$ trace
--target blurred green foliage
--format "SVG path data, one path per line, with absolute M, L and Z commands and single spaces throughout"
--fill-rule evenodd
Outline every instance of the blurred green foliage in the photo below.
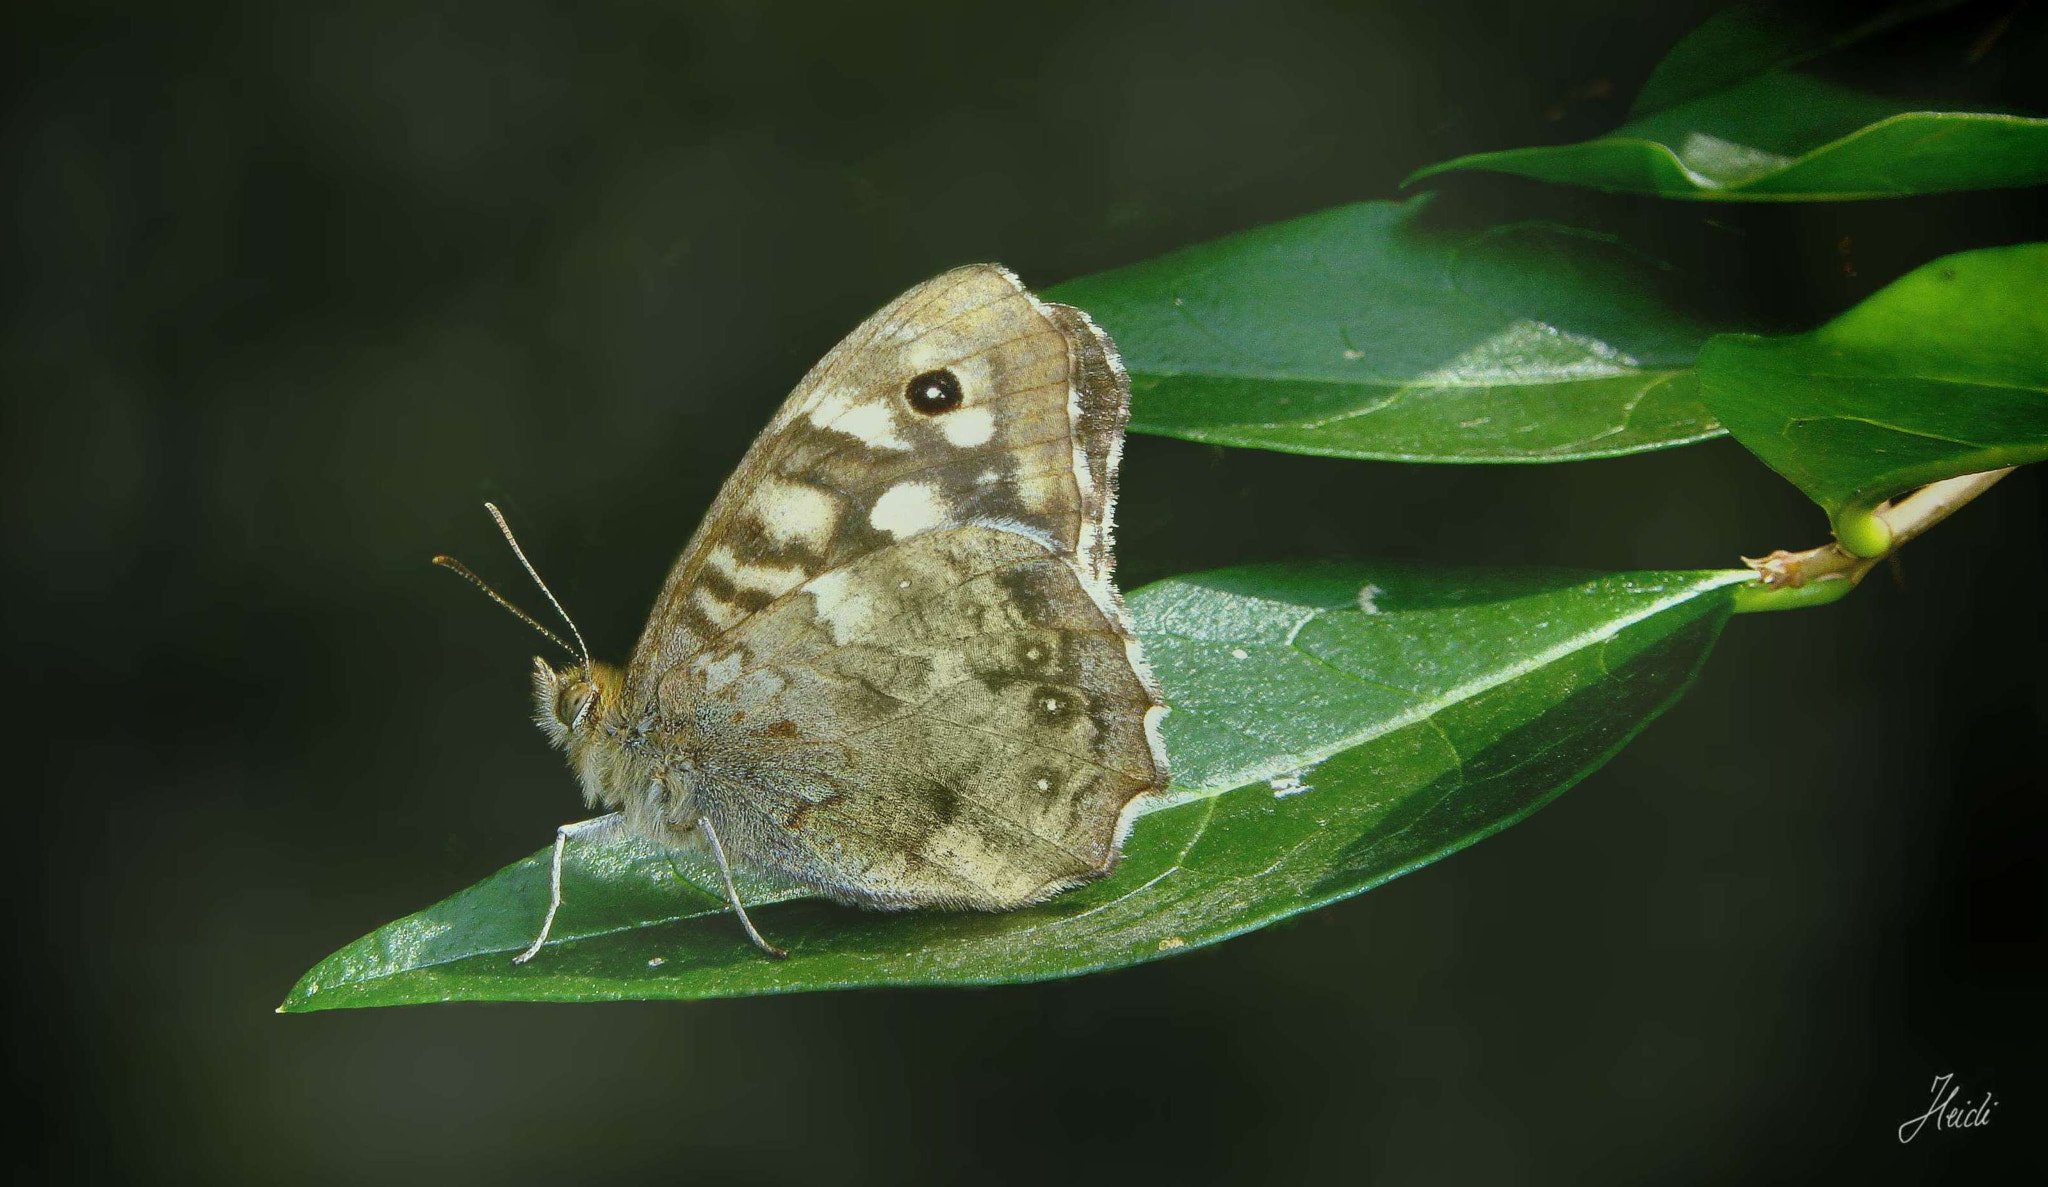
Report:
M 1770 201 L 1852 200 L 1960 190 L 2048 185 L 2048 119 L 1981 105 L 1988 74 L 1980 60 L 2009 29 L 2012 11 L 1929 33 L 1925 16 L 1957 5 L 1918 1 L 1889 4 L 1734 3 L 1675 47 L 1644 86 L 1625 124 L 1598 138 L 1573 144 L 1475 153 L 1418 170 L 1409 181 L 1457 169 L 1477 169 L 1670 198 Z M 1919 66 L 1901 79 L 1885 52 L 1910 38 Z

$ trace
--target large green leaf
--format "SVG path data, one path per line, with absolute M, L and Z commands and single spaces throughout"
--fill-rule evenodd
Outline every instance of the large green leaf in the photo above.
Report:
M 1892 495 L 1932 481 L 2048 458 L 2048 243 L 1953 254 L 1913 271 L 1815 332 L 1772 339 L 1737 334 L 1717 338 L 1702 352 L 1699 368 L 1707 403 L 1742 443 L 1826 509 L 1842 534 Z
M 1947 4 L 1912 4 L 1871 13 L 1856 5 L 1836 14 L 1830 29 L 1783 6 L 1739 5 L 1707 23 L 1673 50 L 1643 90 L 1629 121 L 1605 136 L 1574 144 L 1477 153 L 1423 168 L 1407 180 L 1464 169 L 1490 170 L 1603 189 L 1693 199 L 1785 201 L 1860 199 L 2048 183 L 2048 120 L 1939 102 L 1915 102 L 1874 94 L 1809 73 L 1801 64 L 1823 52 Z
M 1351 566 L 1230 570 L 1157 583 L 1130 599 L 1142 634 L 1174 706 L 1166 735 L 1178 770 L 1173 789 L 1137 821 L 1115 875 L 1037 907 L 1010 913 L 869 913 L 813 901 L 784 901 L 754 912 L 765 933 L 793 952 L 784 963 L 761 958 L 711 893 L 703 866 L 632 845 L 574 845 L 556 938 L 530 966 L 510 963 L 538 925 L 547 893 L 544 852 L 343 948 L 309 972 L 280 1007 L 288 1011 L 455 1000 L 679 999 L 876 985 L 953 985 L 1027 981 L 1120 967 L 1225 939 L 1370 888 L 1515 823 L 1594 769 L 1682 693 L 1726 621 L 1729 587 L 1750 574 L 1494 572 Z M 747 893 L 754 904 L 790 897 L 755 884 Z
M 1212 443 L 1334 456 L 1432 462 L 1547 462 L 1620 455 L 1696 441 L 1720 432 L 1698 403 L 1690 366 L 1701 342 L 1726 326 L 1693 311 L 1672 271 L 1604 235 L 1556 224 L 1530 223 L 1474 229 L 1435 218 L 1425 197 L 1404 203 L 1370 202 L 1328 210 L 1057 286 L 1048 295 L 1088 310 L 1115 337 L 1133 377 L 1133 430 Z

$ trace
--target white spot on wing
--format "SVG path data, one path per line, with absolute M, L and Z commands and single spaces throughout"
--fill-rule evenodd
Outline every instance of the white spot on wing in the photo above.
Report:
M 753 502 L 756 512 L 765 534 L 779 546 L 801 543 L 821 552 L 829 545 L 839 517 L 839 505 L 835 497 L 812 486 L 771 477 L 763 482 Z
M 897 450 L 908 450 L 912 446 L 899 433 L 893 408 L 888 402 L 869 402 L 852 407 L 828 422 L 819 422 L 816 414 L 812 419 L 822 427 L 853 436 L 870 447 Z
M 832 421 L 847 411 L 858 399 L 857 393 L 835 386 L 822 389 L 814 396 L 807 416 L 812 424 L 819 427 L 828 427 Z
M 759 591 L 773 598 L 802 584 L 808 575 L 804 567 L 763 564 L 750 564 L 742 562 L 730 546 L 721 545 L 711 550 L 706 562 L 724 573 L 737 587 Z
M 946 502 L 933 485 L 921 482 L 905 482 L 892 487 L 875 502 L 870 515 L 870 522 L 877 530 L 886 531 L 900 539 L 937 527 L 946 521 Z
M 949 443 L 957 447 L 972 447 L 984 444 L 993 437 L 995 424 L 993 410 L 985 406 L 959 408 L 938 418 L 939 427 Z
M 719 599 L 707 589 L 701 587 L 692 592 L 691 601 L 715 628 L 725 629 L 745 616 L 738 608 Z
M 835 570 L 813 580 L 806 588 L 814 601 L 816 615 L 831 631 L 835 645 L 844 645 L 851 640 L 869 634 L 874 615 L 873 603 L 866 593 L 856 588 L 845 570 Z

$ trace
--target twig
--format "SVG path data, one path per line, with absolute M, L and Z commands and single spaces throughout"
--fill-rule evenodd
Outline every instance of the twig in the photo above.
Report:
M 1738 593 L 1738 611 L 1761 610 L 1824 604 L 1844 595 L 1881 561 L 1896 554 L 1896 549 L 1930 529 L 2012 472 L 2009 468 L 1960 476 L 1929 484 L 1877 508 L 1874 514 L 1890 530 L 1891 548 L 1881 556 L 1865 558 L 1850 553 L 1837 542 L 1797 552 L 1777 550 L 1763 558 L 1742 558 L 1745 564 L 1758 573 L 1760 582 Z

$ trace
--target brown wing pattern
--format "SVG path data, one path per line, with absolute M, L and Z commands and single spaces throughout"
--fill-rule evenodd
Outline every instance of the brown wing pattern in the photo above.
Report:
M 691 794 L 734 851 L 851 900 L 885 907 L 930 904 L 999 908 L 1037 900 L 1109 869 L 1127 804 L 1167 780 L 1156 724 L 1163 713 L 1112 584 L 1110 528 L 1128 385 L 1107 338 L 1076 310 L 1040 302 L 1003 269 L 982 265 L 949 272 L 915 288 L 865 322 L 807 375 L 729 481 L 665 585 L 627 676 L 626 701 L 662 723 L 668 746 L 687 755 Z
M 807 374 L 730 478 L 666 581 L 627 674 L 629 693 L 646 691 L 657 676 L 813 576 L 919 531 L 972 521 L 1002 521 L 1044 537 L 1055 550 L 1097 560 L 1096 530 L 1107 501 L 1082 488 L 1113 465 L 1107 448 L 1077 469 L 1075 417 L 1069 407 L 1075 375 L 1066 325 L 1000 267 L 976 266 L 951 271 L 914 288 L 864 322 Z M 962 392 L 959 406 L 935 415 L 919 415 L 904 397 L 912 378 L 942 370 L 954 373 Z
M 702 749 L 695 800 L 734 850 L 848 899 L 879 905 L 1015 906 L 1037 900 L 1109 869 L 1120 818 L 1131 800 L 1165 781 L 1155 746 L 1156 698 L 1139 672 L 1134 643 L 1082 585 L 1072 563 L 1013 532 L 971 525 L 932 532 L 858 559 L 758 615 L 701 664 L 681 666 L 663 683 L 662 702 Z

